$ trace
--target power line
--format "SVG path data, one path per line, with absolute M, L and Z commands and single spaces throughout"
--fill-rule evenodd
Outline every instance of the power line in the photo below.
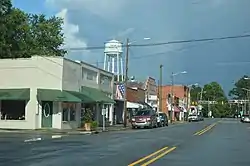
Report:
M 174 52 L 184 51 L 189 49 L 190 48 L 198 46 L 199 45 L 190 45 L 192 46 L 183 47 L 173 50 L 169 50 L 155 53 L 143 55 L 138 56 L 134 56 L 134 54 L 131 50 L 131 49 L 129 50 L 132 55 L 133 53 L 133 56 L 129 59 L 132 60 L 142 59 L 149 58 L 163 55 L 167 55 L 167 53 Z M 99 61 L 98 64 L 102 64 L 105 62 L 103 61 Z M 91 64 L 95 64 L 95 62 L 91 62 L 93 63 L 89 63 Z
M 184 40 L 180 40 L 165 42 L 152 43 L 144 44 L 131 44 L 130 47 L 141 47 L 158 46 L 174 44 L 190 43 L 197 42 L 215 41 L 224 40 L 232 39 L 249 38 L 250 36 L 250 34 L 246 34 L 244 35 L 228 36 L 222 37 L 206 38 L 196 39 Z M 89 47 L 85 47 L 67 48 L 64 49 L 72 51 L 89 50 L 94 50 L 103 49 L 106 47 L 102 46 L 91 46 Z M 122 47 L 126 47 L 126 45 L 122 44 Z

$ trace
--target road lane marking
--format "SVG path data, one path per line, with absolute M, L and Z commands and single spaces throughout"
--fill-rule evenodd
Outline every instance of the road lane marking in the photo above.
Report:
M 43 139 L 41 138 L 34 138 L 30 139 L 24 140 L 24 142 L 30 142 L 41 141 Z
M 166 155 L 172 151 L 176 149 L 176 147 L 173 147 L 164 152 L 152 159 L 141 165 L 142 166 L 147 166 L 152 163 Z
M 51 138 L 54 139 L 62 138 L 63 135 L 52 135 Z
M 165 147 L 161 149 L 159 149 L 159 150 L 155 152 L 140 159 L 128 165 L 129 166 L 134 166 L 152 157 L 160 153 L 161 152 L 162 152 L 168 148 L 169 147 Z
M 212 124 L 199 131 L 194 134 L 196 137 L 198 135 L 199 136 L 205 133 L 213 128 L 216 124 L 215 122 L 214 124 Z
M 194 135 L 197 135 L 205 130 L 212 125 L 208 125 L 210 126 L 207 126 L 201 130 L 195 133 Z
M 216 124 L 213 125 L 209 127 L 205 130 L 201 132 L 198 134 L 199 136 L 203 134 L 212 129 L 215 125 Z

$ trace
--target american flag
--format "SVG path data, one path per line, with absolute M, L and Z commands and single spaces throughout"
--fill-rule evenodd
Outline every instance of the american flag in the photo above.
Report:
M 125 86 L 122 84 L 118 84 L 120 85 L 116 85 L 116 98 L 119 99 L 123 99 L 124 97 L 125 90 Z

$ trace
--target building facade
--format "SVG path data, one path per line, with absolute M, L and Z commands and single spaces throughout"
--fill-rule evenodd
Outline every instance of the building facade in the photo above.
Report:
M 113 74 L 97 68 L 86 63 L 73 61 L 60 57 L 47 57 L 33 56 L 32 58 L 24 59 L 0 59 L 0 74 L 1 78 L 5 78 L 0 82 L 0 128 L 25 129 L 51 128 L 64 129 L 70 129 L 80 127 L 82 122 L 81 119 L 84 108 L 95 105 L 96 106 L 92 108 L 95 115 L 95 119 L 99 120 L 100 114 L 102 108 L 107 108 L 109 112 L 105 115 L 112 121 L 113 109 L 113 82 L 114 78 Z
M 167 113 L 170 117 L 170 113 L 172 112 L 172 120 L 183 120 L 187 111 L 188 106 L 190 101 L 190 92 L 188 87 L 187 86 L 179 85 L 175 85 L 172 87 L 171 85 L 164 85 L 166 86 L 162 86 L 162 108 L 165 113 Z M 171 111 L 171 90 L 173 87 L 173 97 L 172 108 L 173 110 Z

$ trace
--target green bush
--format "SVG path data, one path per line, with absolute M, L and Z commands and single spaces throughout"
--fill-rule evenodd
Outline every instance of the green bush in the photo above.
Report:
M 92 121 L 91 124 L 91 129 L 96 129 L 98 126 L 98 122 L 96 121 Z

